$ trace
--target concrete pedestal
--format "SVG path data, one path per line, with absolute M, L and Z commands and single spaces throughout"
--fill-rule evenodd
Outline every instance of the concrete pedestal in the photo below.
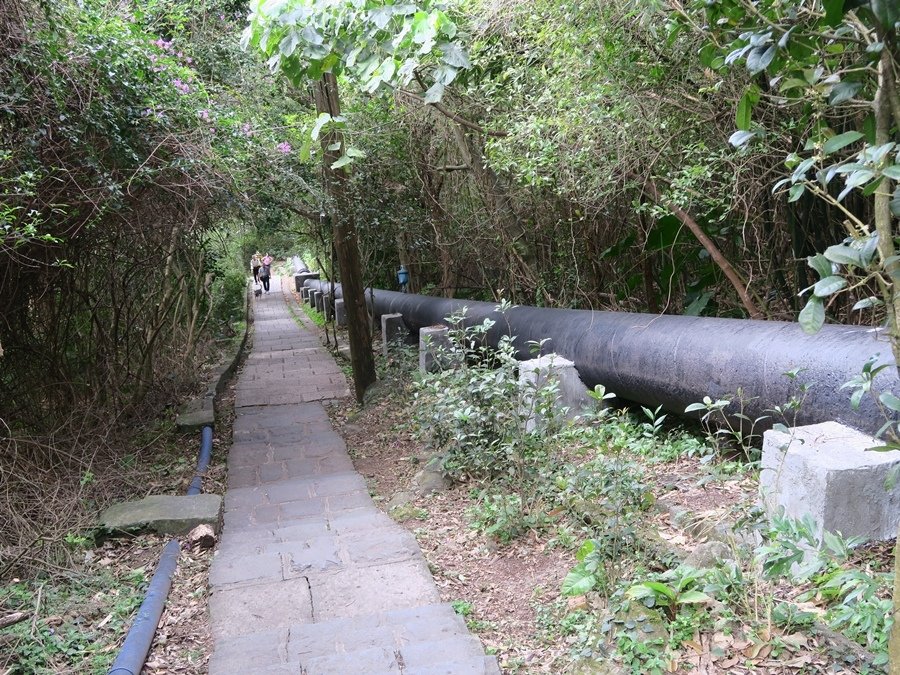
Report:
M 573 362 L 555 354 L 548 354 L 535 359 L 522 361 L 519 367 L 519 384 L 529 393 L 553 383 L 557 385 L 556 409 L 567 419 L 572 419 L 592 407 L 592 400 L 588 394 L 588 390 L 580 378 Z M 529 430 L 534 427 L 536 421 L 533 417 L 528 422 L 527 426 Z M 531 396 L 526 396 L 530 404 Z
M 314 299 L 314 307 L 318 312 L 323 313 L 324 309 L 324 294 L 320 291 L 313 291 Z
M 307 271 L 303 271 L 296 273 L 294 277 L 295 281 L 295 285 L 298 291 L 304 287 L 306 280 L 311 279 L 319 279 L 319 274 Z
M 821 542 L 822 531 L 839 532 L 846 537 L 859 536 L 869 540 L 885 540 L 895 536 L 900 522 L 900 480 L 894 480 L 895 486 L 885 484 L 893 469 L 900 466 L 900 451 L 880 452 L 867 449 L 883 445 L 882 441 L 835 422 L 792 428 L 789 433 L 769 430 L 764 435 L 760 481 L 760 494 L 767 511 L 771 514 L 782 508 L 788 516 L 795 518 L 811 515 L 817 524 L 816 535 Z
M 442 325 L 437 325 L 420 329 L 419 336 L 419 371 L 424 372 L 434 372 L 453 367 L 455 360 L 454 356 L 451 352 L 452 346 L 449 336 L 449 327 Z
M 331 321 L 333 319 L 334 309 L 334 305 L 331 292 L 325 292 L 323 296 L 323 301 L 324 311 L 325 317 L 327 321 Z
M 346 312 L 343 299 L 337 299 L 334 304 L 335 308 L 335 318 L 337 325 L 342 327 L 346 325 Z
M 382 348 L 382 353 L 384 357 L 388 356 L 390 346 L 402 340 L 409 332 L 407 327 L 403 319 L 403 315 L 398 312 L 393 314 L 385 314 L 381 316 Z

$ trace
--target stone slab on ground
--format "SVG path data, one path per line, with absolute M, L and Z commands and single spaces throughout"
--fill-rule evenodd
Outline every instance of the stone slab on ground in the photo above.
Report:
M 374 505 L 362 476 L 354 471 L 343 439 L 334 431 L 321 401 L 350 394 L 334 361 L 313 336 L 290 319 L 285 302 L 296 302 L 289 292 L 277 304 L 268 298 L 257 301 L 254 345 L 237 382 L 233 442 L 228 461 L 229 487 L 225 500 L 224 530 L 209 575 L 211 623 L 215 644 L 208 671 L 213 675 L 256 673 L 305 673 L 309 675 L 412 673 L 499 673 L 495 659 L 485 656 L 482 648 L 450 606 L 441 604 L 436 586 L 414 537 Z
M 897 480 L 889 490 L 885 483 L 890 475 L 900 467 L 900 451 L 879 452 L 868 449 L 883 445 L 882 441 L 835 422 L 793 427 L 788 432 L 769 430 L 764 435 L 759 492 L 769 514 L 783 508 L 787 516 L 799 518 L 809 515 L 816 521 L 816 537 L 821 541 L 823 531 L 839 532 L 846 537 L 862 537 L 868 540 L 885 540 L 895 536 L 900 522 L 900 484 Z
M 200 494 L 187 496 L 169 495 L 160 495 L 148 496 L 140 500 L 120 503 L 112 506 L 103 513 L 100 519 L 100 527 L 109 531 L 130 533 L 138 531 L 152 531 L 160 534 L 179 535 L 186 534 L 199 525 L 210 525 L 216 533 L 221 529 L 222 497 L 214 494 Z
M 199 398 L 192 399 L 183 405 L 175 418 L 175 425 L 182 433 L 191 433 L 200 431 L 204 427 L 210 427 L 215 426 L 216 420 L 216 415 L 213 405 L 213 396 L 206 396 Z

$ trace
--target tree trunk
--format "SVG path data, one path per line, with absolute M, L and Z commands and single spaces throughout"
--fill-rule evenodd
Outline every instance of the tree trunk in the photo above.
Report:
M 365 299 L 358 240 L 347 193 L 347 174 L 343 168 L 333 169 L 332 165 L 339 159 L 344 150 L 342 132 L 333 130 L 320 136 L 323 153 L 323 170 L 326 189 L 332 201 L 332 220 L 333 243 L 339 265 L 347 324 L 355 393 L 358 402 L 362 402 L 365 391 L 376 379 L 369 320 Z M 333 118 L 340 115 L 338 84 L 332 73 L 327 73 L 313 86 L 317 113 L 328 113 Z M 328 149 L 339 143 L 339 150 Z
M 663 199 L 654 182 L 649 176 L 643 177 L 631 175 L 637 180 L 642 182 L 644 188 L 655 202 L 669 209 L 694 235 L 709 254 L 711 258 L 722 271 L 734 288 L 750 317 L 756 319 L 763 319 L 764 315 L 752 300 L 744 282 L 727 259 L 694 219 L 675 204 L 669 203 Z
M 900 261 L 897 260 L 895 242 L 896 235 L 890 205 L 892 194 L 892 181 L 885 176 L 874 196 L 874 214 L 875 226 L 878 237 L 878 248 L 885 274 L 885 300 L 893 354 L 900 372 Z M 890 132 L 894 121 L 900 122 L 900 119 L 892 121 L 892 108 L 893 72 L 890 46 L 893 41 L 893 31 L 885 32 L 879 31 L 879 36 L 885 43 L 879 63 L 879 87 L 873 103 L 876 129 L 876 145 L 883 145 L 891 140 Z

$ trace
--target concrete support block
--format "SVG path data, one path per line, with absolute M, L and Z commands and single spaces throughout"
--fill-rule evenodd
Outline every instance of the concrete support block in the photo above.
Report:
M 323 308 L 325 317 L 327 321 L 331 321 L 333 314 L 333 308 L 334 304 L 332 299 L 332 295 L 330 291 L 326 291 L 323 295 Z
M 546 386 L 555 383 L 558 389 L 555 405 L 558 412 L 567 419 L 573 419 L 592 406 L 592 400 L 572 361 L 552 353 L 534 359 L 522 361 L 519 367 L 519 384 L 528 392 L 533 393 Z M 526 425 L 531 430 L 537 421 L 533 415 Z M 525 395 L 530 407 L 531 395 Z
M 315 291 L 315 309 L 319 312 L 324 314 L 324 293 L 320 291 Z
M 306 270 L 296 272 L 294 277 L 295 281 L 295 285 L 298 291 L 302 292 L 301 290 L 304 286 L 305 282 L 310 279 L 319 279 L 319 274 L 311 272 Z
M 419 336 L 419 371 L 424 372 L 431 372 L 451 368 L 455 365 L 454 355 L 449 353 L 452 348 L 452 344 L 449 337 L 449 327 L 442 325 L 438 325 L 420 329 Z
M 382 348 L 382 353 L 384 357 L 388 356 L 390 345 L 402 340 L 409 331 L 403 319 L 403 315 L 399 313 L 385 314 L 381 316 Z
M 180 535 L 186 534 L 199 524 L 210 525 L 216 532 L 220 531 L 222 508 L 222 497 L 214 494 L 200 494 L 191 496 L 151 495 L 137 501 L 119 503 L 112 506 L 103 513 L 100 520 L 100 527 L 113 533 L 130 533 L 150 530 L 161 534 Z
M 344 299 L 337 299 L 334 304 L 335 308 L 335 318 L 337 325 L 342 327 L 346 325 L 346 312 L 344 303 Z
M 760 493 L 764 506 L 770 515 L 783 508 L 787 516 L 799 519 L 809 514 L 816 522 L 816 535 L 821 543 L 823 531 L 839 532 L 846 537 L 863 537 L 870 540 L 885 540 L 895 536 L 900 522 L 900 481 L 887 490 L 886 480 L 894 469 L 900 470 L 900 451 L 879 452 L 868 449 L 883 445 L 882 441 L 835 422 L 824 423 L 791 428 L 788 432 L 769 430 L 764 434 L 760 482 Z
M 319 291 L 314 290 L 316 289 L 309 288 L 307 294 L 307 298 L 308 304 L 310 308 L 315 309 L 315 293 Z

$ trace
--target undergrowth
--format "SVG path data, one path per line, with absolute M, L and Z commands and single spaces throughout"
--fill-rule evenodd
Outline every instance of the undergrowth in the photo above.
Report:
M 556 406 L 557 388 L 551 378 L 524 378 L 513 338 L 500 338 L 495 350 L 486 347 L 493 320 L 466 326 L 464 316 L 451 317 L 450 346 L 443 351 L 442 362 L 452 368 L 421 376 L 416 384 L 415 409 L 420 438 L 440 457 L 445 472 L 453 481 L 471 484 L 470 526 L 505 546 L 529 532 L 545 538 L 549 545 L 577 549 L 575 562 L 560 591 L 570 601 L 537 608 L 542 630 L 566 640 L 573 661 L 612 660 L 634 673 L 668 672 L 697 666 L 691 652 L 703 639 L 715 644 L 719 654 L 738 654 L 734 662 L 752 665 L 770 659 L 812 663 L 829 646 L 813 640 L 808 632 L 815 622 L 827 624 L 876 656 L 859 672 L 878 672 L 886 662 L 886 642 L 891 623 L 890 574 L 848 561 L 855 542 L 828 534 L 821 550 L 813 536 L 814 524 L 776 517 L 766 524 L 756 512 L 742 515 L 735 537 L 761 538 L 754 551 L 732 544 L 706 569 L 679 565 L 648 523 L 655 496 L 646 474 L 654 464 L 699 461 L 699 484 L 753 476 L 757 470 L 756 429 L 763 419 L 739 427 L 723 412 L 730 406 L 740 413 L 747 401 L 706 400 L 693 408 L 704 412 L 705 434 L 700 436 L 671 423 L 659 409 L 642 408 L 635 413 L 604 407 L 611 394 L 599 386 L 591 393 L 595 406 L 579 414 L 576 424 L 568 424 Z M 806 395 L 802 385 L 797 396 L 772 413 L 789 424 Z M 801 590 L 784 599 L 783 585 Z M 716 656 L 718 667 L 731 659 Z

